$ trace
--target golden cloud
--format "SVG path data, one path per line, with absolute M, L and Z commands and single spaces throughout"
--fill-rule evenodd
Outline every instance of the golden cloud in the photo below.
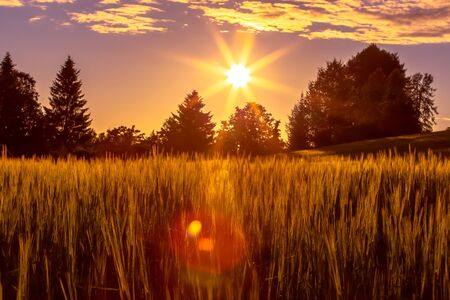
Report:
M 228 2 L 228 0 L 168 0 L 171 2 L 183 3 L 190 4 L 223 4 Z
M 63 4 L 68 3 L 73 3 L 76 1 L 74 0 L 32 0 L 28 2 L 42 4 L 44 4 L 59 3 Z
M 120 0 L 101 0 L 100 3 L 100 4 L 104 5 L 115 4 L 119 4 L 120 2 Z
M 23 5 L 21 2 L 22 1 L 16 0 L 0 0 L 0 8 L 1 6 L 8 7 L 19 7 Z
M 27 4 L 42 4 L 61 3 L 72 3 L 76 0 L 28 0 L 0 0 L 0 7 L 19 7 L 24 6 Z
M 165 31 L 167 26 L 162 25 L 170 18 L 176 18 L 171 14 L 169 2 L 185 6 L 186 10 L 194 10 L 219 25 L 236 25 L 250 31 L 292 33 L 308 39 L 342 39 L 387 44 L 405 44 L 446 43 L 450 42 L 450 0 L 297 0 L 263 1 L 250 0 L 244 1 L 218 0 L 98 0 L 81 12 L 68 12 L 72 21 L 89 25 L 92 30 L 102 33 L 121 33 L 140 34 L 157 31 Z M 28 5 L 41 5 L 45 7 L 51 3 L 73 3 L 77 0 L 0 0 L 0 6 L 14 7 Z M 165 13 L 156 16 L 153 12 Z
M 147 5 L 135 4 L 124 4 L 118 7 L 109 8 L 102 10 L 98 10 L 94 12 L 78 13 L 71 13 L 71 19 L 76 22 L 88 24 L 92 30 L 102 34 L 110 33 L 121 34 L 125 33 L 130 34 L 141 34 L 149 32 L 161 31 L 165 31 L 167 28 L 155 25 L 159 22 L 168 20 L 161 20 L 147 16 L 151 11 L 160 11 L 162 10 Z
M 391 44 L 406 44 L 441 43 L 450 42 L 450 3 L 446 0 L 387 0 L 383 1 L 373 0 L 337 0 L 333 1 L 321 0 L 306 0 L 302 1 L 281 1 L 274 3 L 258 1 L 244 1 L 231 6 L 217 6 L 197 4 L 190 4 L 190 8 L 202 11 L 204 15 L 219 24 L 235 24 L 251 30 L 260 31 L 275 31 L 296 33 L 301 36 L 310 39 L 331 39 L 336 38 L 349 39 L 358 41 Z

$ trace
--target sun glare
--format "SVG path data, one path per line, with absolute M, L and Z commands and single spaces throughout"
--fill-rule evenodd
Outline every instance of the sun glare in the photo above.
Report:
M 237 88 L 241 88 L 246 86 L 250 80 L 250 70 L 242 64 L 233 64 L 229 70 L 227 72 L 227 79 L 228 81 L 233 87 Z
M 243 96 L 246 101 L 256 101 L 256 97 L 252 90 L 258 88 L 280 92 L 294 95 L 297 91 L 291 87 L 258 76 L 258 72 L 272 64 L 285 55 L 294 48 L 292 45 L 277 49 L 270 53 L 255 61 L 251 61 L 250 57 L 253 49 L 255 35 L 250 33 L 240 33 L 235 36 L 235 42 L 240 45 L 241 49 L 236 51 L 232 51 L 225 39 L 223 34 L 216 30 L 212 30 L 212 36 L 228 68 L 216 61 L 207 61 L 202 58 L 195 58 L 171 53 L 170 58 L 175 59 L 186 64 L 219 76 L 223 79 L 213 84 L 206 89 L 202 93 L 205 98 L 209 97 L 229 88 L 229 92 L 226 101 L 225 113 L 230 114 L 236 104 L 237 98 Z

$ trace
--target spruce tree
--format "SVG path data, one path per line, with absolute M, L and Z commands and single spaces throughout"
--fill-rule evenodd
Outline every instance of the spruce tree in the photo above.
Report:
M 38 94 L 35 87 L 35 80 L 28 74 L 17 70 L 8 52 L 0 64 L 0 145 L 6 145 L 9 153 L 16 156 L 37 154 L 41 154 L 42 137 L 40 137 L 42 121 L 42 110 L 38 100 Z
M 53 153 L 60 155 L 86 153 L 95 136 L 94 131 L 90 128 L 91 122 L 90 115 L 86 106 L 87 101 L 82 91 L 82 83 L 79 77 L 80 71 L 75 68 L 75 63 L 69 56 L 57 75 L 50 90 L 50 108 L 45 108 L 47 125 L 47 131 L 49 136 L 49 140 Z
M 205 153 L 210 149 L 214 141 L 214 130 L 215 124 L 211 121 L 212 117 L 211 113 L 202 111 L 205 105 L 202 99 L 195 89 L 192 93 L 187 95 L 183 103 L 178 106 L 177 112 L 167 119 L 162 128 L 158 134 L 161 145 L 166 151 L 178 153 L 184 152 L 187 153 Z

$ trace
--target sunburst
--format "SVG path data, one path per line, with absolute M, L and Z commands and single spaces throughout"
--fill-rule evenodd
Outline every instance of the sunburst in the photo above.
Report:
M 171 55 L 171 58 L 199 69 L 204 70 L 212 74 L 220 74 L 223 79 L 212 85 L 204 91 L 202 93 L 204 97 L 210 97 L 224 90 L 229 89 L 226 106 L 227 112 L 235 106 L 237 97 L 241 92 L 247 100 L 255 101 L 255 97 L 253 91 L 255 87 L 284 93 L 288 94 L 292 93 L 292 88 L 277 82 L 258 76 L 258 71 L 266 68 L 285 55 L 294 47 L 291 45 L 278 49 L 256 61 L 250 63 L 250 59 L 254 44 L 254 34 L 245 34 L 244 39 L 240 41 L 241 49 L 238 51 L 239 55 L 234 55 L 230 47 L 224 39 L 222 34 L 215 30 L 211 30 L 213 38 L 224 61 L 225 65 L 197 58 L 176 54 Z

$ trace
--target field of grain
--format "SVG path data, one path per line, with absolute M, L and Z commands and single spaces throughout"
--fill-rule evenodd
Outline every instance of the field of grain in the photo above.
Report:
M 409 155 L 404 156 L 384 155 L 351 160 L 342 158 L 306 159 L 285 156 L 258 158 L 240 158 L 216 159 L 158 156 L 145 159 L 128 160 L 112 159 L 85 161 L 72 159 L 55 161 L 0 158 L 0 299 L 338 299 L 450 299 L 450 160 L 429 154 L 421 156 Z

